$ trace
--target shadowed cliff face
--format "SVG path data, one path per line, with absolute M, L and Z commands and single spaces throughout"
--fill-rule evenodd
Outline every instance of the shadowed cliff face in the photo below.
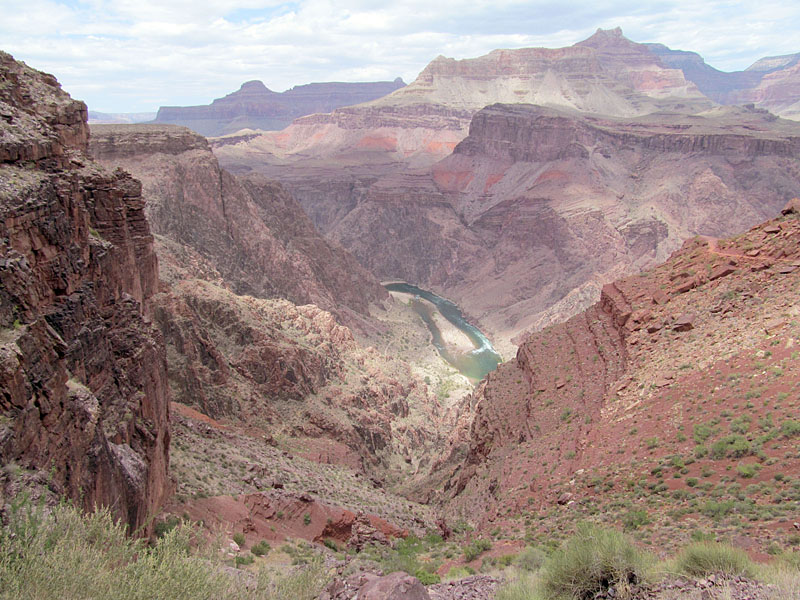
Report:
M 2 496 L 15 493 L 24 480 L 47 484 L 53 492 L 79 502 L 87 509 L 105 505 L 132 528 L 149 527 L 148 519 L 157 511 L 168 489 L 168 404 L 165 353 L 160 337 L 143 315 L 157 287 L 157 265 L 139 183 L 123 172 L 109 173 L 87 159 L 86 107 L 63 93 L 54 78 L 31 69 L 0 52 L 0 242 L 0 456 L 4 464 L 14 462 L 27 469 L 18 478 L 4 471 Z
M 121 127 L 92 126 L 91 150 L 104 164 L 120 164 L 143 180 L 147 209 L 157 240 L 162 288 L 153 301 L 153 316 L 164 337 L 170 369 L 169 382 L 174 401 L 197 407 L 209 416 L 243 424 L 266 435 L 290 439 L 296 451 L 316 461 L 346 465 L 387 482 L 397 483 L 425 468 L 444 428 L 442 408 L 406 364 L 371 348 L 360 348 L 348 326 L 364 329 L 378 326 L 369 314 L 370 305 L 389 299 L 386 291 L 349 253 L 320 235 L 294 199 L 278 183 L 256 176 L 239 179 L 220 169 L 205 140 L 182 127 L 145 125 Z

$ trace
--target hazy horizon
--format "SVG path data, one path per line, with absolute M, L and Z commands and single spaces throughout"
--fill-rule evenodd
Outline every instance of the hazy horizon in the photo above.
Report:
M 189 0 L 177 0 L 161 3 L 151 0 L 31 0 L 23 6 L 0 0 L 5 17 L 0 24 L 1 48 L 34 68 L 54 74 L 67 92 L 100 113 L 155 112 L 160 105 L 203 105 L 234 91 L 245 81 L 259 79 L 275 92 L 311 82 L 392 80 L 401 76 L 408 84 L 439 54 L 459 59 L 476 57 L 498 48 L 569 46 L 592 35 L 596 29 L 620 27 L 632 41 L 662 43 L 674 49 L 698 52 L 710 66 L 726 71 L 741 70 L 763 57 L 800 52 L 795 33 L 800 29 L 800 7 L 768 1 L 759 4 L 717 1 L 698 5 L 680 0 L 668 0 L 652 5 L 612 1 L 575 5 L 569 3 L 504 1 L 463 3 L 445 0 L 435 4 L 414 0 L 401 3 L 316 0 L 285 2 L 266 0 L 216 0 L 201 5 Z

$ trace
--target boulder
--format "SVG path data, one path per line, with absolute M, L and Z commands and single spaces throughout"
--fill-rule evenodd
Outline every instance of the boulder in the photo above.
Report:
M 800 214 L 800 198 L 794 198 L 788 202 L 783 208 L 781 212 L 783 215 L 796 214 Z
M 403 572 L 396 572 L 385 576 L 370 580 L 362 587 L 358 597 L 362 600 L 429 600 L 430 596 L 425 588 L 418 579 Z
M 692 314 L 686 313 L 677 318 L 670 328 L 674 331 L 681 332 L 688 331 L 694 328 L 693 321 L 695 320 L 695 316 Z

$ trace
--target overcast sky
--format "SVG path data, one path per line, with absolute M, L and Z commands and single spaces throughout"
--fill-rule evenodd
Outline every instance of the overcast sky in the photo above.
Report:
M 400 76 L 408 83 L 438 54 L 458 58 L 477 57 L 493 49 L 533 46 L 558 47 L 572 44 L 591 35 L 598 28 L 622 27 L 626 37 L 638 42 L 661 42 L 675 49 L 699 51 L 710 65 L 723 70 L 741 70 L 762 56 L 800 52 L 800 2 L 763 0 L 743 2 L 714 0 L 657 0 L 652 2 L 604 0 L 565 1 L 455 0 L 302 0 L 295 2 L 247 0 L 0 0 L 0 48 L 38 69 L 54 74 L 73 97 L 86 101 L 91 109 L 109 112 L 155 111 L 160 105 L 205 104 L 238 88 L 242 82 L 258 78 L 275 91 L 314 81 L 363 81 L 390 80 Z

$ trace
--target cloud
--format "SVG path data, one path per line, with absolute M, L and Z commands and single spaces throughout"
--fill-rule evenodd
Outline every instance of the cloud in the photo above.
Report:
M 591 35 L 597 27 L 622 27 L 628 37 L 639 42 L 661 42 L 673 48 L 698 51 L 713 66 L 726 70 L 742 69 L 761 57 L 800 51 L 795 33 L 800 29 L 800 6 L 768 0 L 754 2 L 661 0 L 653 3 L 607 0 L 575 3 L 547 0 L 437 0 L 336 0 L 301 0 L 293 3 L 276 0 L 31 0 L 0 0 L 0 37 L 3 49 L 39 69 L 54 73 L 74 97 L 83 99 L 94 109 L 113 112 L 154 110 L 160 105 L 205 104 L 236 89 L 244 80 L 259 79 L 276 91 L 311 81 L 346 81 L 403 78 L 409 82 L 438 54 L 460 58 L 479 56 L 497 48 L 570 45 Z

